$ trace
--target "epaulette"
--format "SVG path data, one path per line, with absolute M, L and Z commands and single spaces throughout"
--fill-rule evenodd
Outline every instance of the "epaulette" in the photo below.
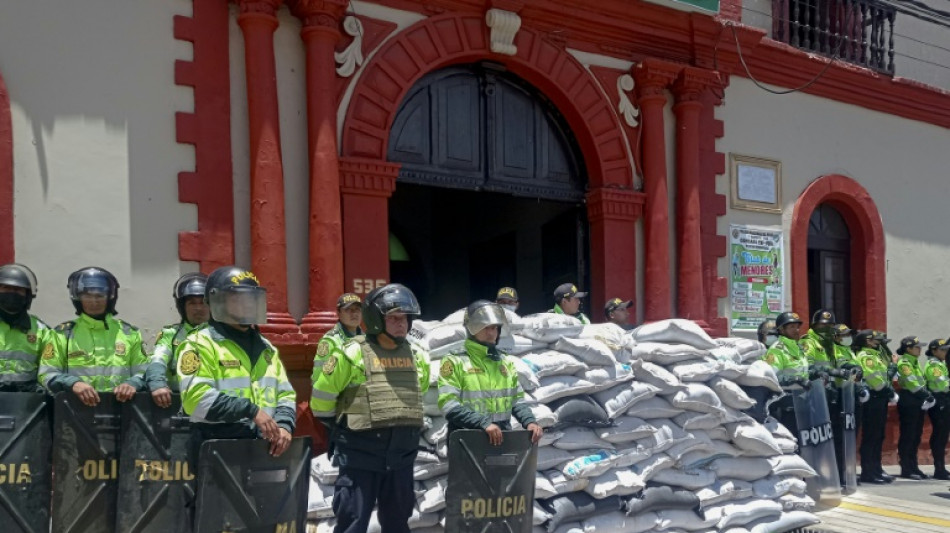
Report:
M 67 321 L 60 324 L 55 327 L 55 331 L 68 335 L 70 335 L 73 329 L 75 328 L 76 322 L 71 320 L 72 321 Z
M 137 327 L 124 321 L 120 319 L 116 319 L 122 327 L 122 332 L 128 336 L 132 331 L 138 331 Z

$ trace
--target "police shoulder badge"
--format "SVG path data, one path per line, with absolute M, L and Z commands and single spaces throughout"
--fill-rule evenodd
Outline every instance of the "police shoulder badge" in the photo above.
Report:
M 767 363 L 771 365 L 775 363 L 776 357 L 774 353 L 767 353 L 765 360 Z
M 316 354 L 319 357 L 326 357 L 330 352 L 330 345 L 329 341 L 321 340 L 318 344 Z
M 37 340 L 37 336 L 34 332 L 30 332 L 26 335 L 26 339 L 28 343 L 32 344 L 36 342 Z
M 500 374 L 504 377 L 508 377 L 509 373 L 509 371 L 507 366 L 503 361 L 499 366 L 499 370 Z
M 323 366 L 323 373 L 329 376 L 334 372 L 337 362 L 337 357 L 332 357 L 327 360 Z
M 115 354 L 119 356 L 124 356 L 126 353 L 127 349 L 125 343 L 124 343 L 120 341 L 116 341 L 115 346 Z
M 935 378 L 938 378 L 942 376 L 943 374 L 940 368 L 935 368 L 932 373 Z
M 912 368 L 908 365 L 901 365 L 900 370 L 901 374 L 907 376 L 912 374 Z
M 200 360 L 196 352 L 192 350 L 189 350 L 182 354 L 179 363 L 179 369 L 182 374 L 189 375 L 196 373 L 200 366 Z
M 451 361 L 447 359 L 444 360 L 440 369 L 440 376 L 444 378 L 448 378 L 452 374 L 454 369 Z
M 43 360 L 51 360 L 54 356 L 54 348 L 51 343 L 47 343 L 44 348 L 42 355 Z

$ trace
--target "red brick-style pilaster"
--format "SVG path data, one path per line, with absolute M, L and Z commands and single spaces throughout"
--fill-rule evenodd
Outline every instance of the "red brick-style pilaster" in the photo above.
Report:
M 309 311 L 301 324 L 302 333 L 316 337 L 333 327 L 337 320 L 334 303 L 343 291 L 343 243 L 340 192 L 340 175 L 336 131 L 336 78 L 334 52 L 337 43 L 340 39 L 340 23 L 347 4 L 346 0 L 296 0 L 291 6 L 295 15 L 303 21 L 302 38 L 305 44 L 307 93 L 309 170 L 310 180 L 309 233 Z
M 636 222 L 641 216 L 645 198 L 644 194 L 630 190 L 600 187 L 587 193 L 587 206 L 590 231 L 591 277 L 592 283 L 591 304 L 591 313 L 597 313 L 601 302 L 613 297 L 636 301 Z M 600 321 L 601 317 L 593 316 L 594 321 Z
M 638 93 L 638 102 L 641 110 L 642 150 L 641 160 L 643 165 L 645 202 L 644 238 L 645 242 L 644 303 L 644 321 L 654 321 L 672 317 L 672 293 L 669 273 L 670 253 L 670 237 L 664 111 L 667 101 L 666 89 L 677 76 L 682 66 L 655 60 L 645 60 L 634 67 L 633 72 Z
M 249 128 L 249 144 L 251 191 L 251 243 L 252 269 L 268 289 L 268 323 L 260 329 L 273 334 L 295 333 L 299 331 L 295 321 L 288 312 L 287 299 L 287 269 L 284 189 L 273 35 L 278 25 L 275 13 L 282 0 L 241 0 L 238 20 L 244 39 Z

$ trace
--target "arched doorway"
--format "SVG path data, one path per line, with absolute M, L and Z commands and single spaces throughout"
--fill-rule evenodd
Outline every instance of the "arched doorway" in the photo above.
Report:
M 833 311 L 838 322 L 851 324 L 851 269 L 850 265 L 851 237 L 847 224 L 839 211 L 827 204 L 821 204 L 813 212 L 810 218 L 808 232 L 808 262 L 809 316 L 819 309 L 829 309 Z
M 387 159 L 401 164 L 397 184 L 389 205 L 389 229 L 404 251 L 390 255 L 391 279 L 414 287 L 427 317 L 439 318 L 476 298 L 492 298 L 499 287 L 509 285 L 518 287 L 523 312 L 537 312 L 551 307 L 550 290 L 559 283 L 570 281 L 589 287 L 587 215 L 583 203 L 586 183 L 580 151 L 563 118 L 541 93 L 497 64 L 482 63 L 441 69 L 422 78 L 407 93 L 390 130 Z

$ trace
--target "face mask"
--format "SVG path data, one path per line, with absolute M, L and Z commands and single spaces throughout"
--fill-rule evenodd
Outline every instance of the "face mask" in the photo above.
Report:
M 853 339 L 849 337 L 844 337 L 846 338 L 841 339 L 839 343 L 843 346 L 850 347 L 852 344 Z
M 13 292 L 5 292 L 0 294 L 0 310 L 1 310 L 11 315 L 17 315 L 26 311 L 27 303 L 27 296 Z
M 775 343 L 778 339 L 778 337 L 774 335 L 767 335 L 765 339 L 765 345 L 770 346 Z
M 508 311 L 515 312 L 517 307 L 515 305 L 509 304 L 499 304 L 502 308 Z

